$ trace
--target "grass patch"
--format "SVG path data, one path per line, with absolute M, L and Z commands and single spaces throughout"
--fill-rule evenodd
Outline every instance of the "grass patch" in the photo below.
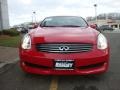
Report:
M 15 28 L 10 28 L 12 29 L 8 29 L 0 31 L 0 35 L 5 35 L 12 36 L 16 36 L 20 35 L 20 31 L 19 33 Z
M 2 35 L 0 37 L 0 46 L 13 47 L 19 47 L 20 41 L 20 36 L 14 36 L 14 37 Z

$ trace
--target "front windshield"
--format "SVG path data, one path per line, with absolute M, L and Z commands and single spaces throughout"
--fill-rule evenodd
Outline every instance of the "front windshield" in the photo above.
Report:
M 85 20 L 80 17 L 66 16 L 57 16 L 59 17 L 55 16 L 57 17 L 49 17 L 43 20 L 43 22 L 41 24 L 42 27 L 87 27 L 88 25 L 85 21 Z

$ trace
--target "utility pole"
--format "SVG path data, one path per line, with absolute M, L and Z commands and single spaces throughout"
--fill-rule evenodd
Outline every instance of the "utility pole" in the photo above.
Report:
M 36 12 L 34 10 L 32 13 L 32 23 L 36 23 Z
M 97 25 L 97 20 L 98 22 L 97 17 L 97 4 L 94 4 L 95 11 L 95 15 L 96 23 Z

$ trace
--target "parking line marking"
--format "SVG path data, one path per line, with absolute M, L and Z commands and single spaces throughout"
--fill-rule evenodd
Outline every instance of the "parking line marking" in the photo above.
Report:
M 50 89 L 48 90 L 57 90 L 58 86 L 58 77 L 57 76 L 53 76 L 50 86 Z

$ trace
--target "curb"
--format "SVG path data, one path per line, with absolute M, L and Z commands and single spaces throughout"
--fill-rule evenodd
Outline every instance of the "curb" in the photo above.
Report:
M 17 58 L 12 61 L 0 62 L 0 68 L 4 67 L 6 65 L 15 63 L 19 61 L 19 58 Z

